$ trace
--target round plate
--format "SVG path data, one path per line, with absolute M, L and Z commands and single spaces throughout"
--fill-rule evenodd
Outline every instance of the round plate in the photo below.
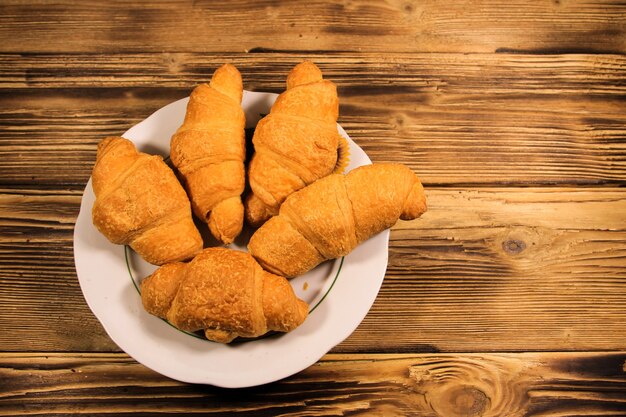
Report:
M 185 382 L 210 384 L 223 387 L 247 387 L 272 382 L 294 374 L 313 364 L 331 349 L 349 336 L 365 317 L 376 297 L 383 280 L 387 264 L 389 231 L 382 232 L 360 245 L 346 257 L 326 262 L 309 272 L 290 281 L 297 295 L 310 304 L 310 314 L 302 325 L 290 333 L 267 336 L 254 340 L 224 345 L 178 330 L 165 321 L 149 314 L 143 309 L 138 289 L 139 282 L 157 268 L 145 262 L 129 248 L 112 244 L 92 226 L 91 215 L 94 197 L 90 178 L 84 192 L 74 234 L 74 252 L 77 275 L 86 301 L 113 341 L 135 360 L 168 377 Z M 165 106 L 126 132 L 123 136 L 133 141 L 140 151 L 168 156 L 170 136 L 183 123 L 188 97 Z M 244 91 L 242 106 L 246 113 L 247 127 L 254 127 L 263 114 L 268 114 L 277 94 Z M 352 141 L 339 125 L 339 133 L 349 141 L 351 161 L 348 170 L 371 162 L 363 150 Z M 244 232 L 242 238 L 230 246 L 244 251 L 249 233 Z

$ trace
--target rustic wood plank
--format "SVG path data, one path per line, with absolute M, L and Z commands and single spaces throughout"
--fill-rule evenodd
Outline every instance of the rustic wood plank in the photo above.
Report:
M 619 349 L 626 341 L 626 297 L 624 291 L 626 284 L 626 189 L 531 189 L 459 190 L 428 190 L 429 212 L 418 222 L 399 222 L 391 235 L 390 258 L 385 282 L 373 307 L 360 328 L 363 332 L 356 333 L 340 347 L 346 351 L 359 350 L 367 340 L 377 340 L 377 349 L 385 351 L 437 350 L 456 351 L 474 351 L 473 346 L 480 345 L 482 350 L 570 350 Z
M 429 188 L 427 192 L 430 210 L 416 222 L 400 222 L 392 231 L 387 275 L 373 308 L 353 335 L 336 348 L 336 352 L 377 352 L 572 350 L 612 350 L 625 348 L 626 319 L 626 188 L 485 189 Z M 40 350 L 45 351 L 109 351 L 118 349 L 108 338 L 84 302 L 75 274 L 72 249 L 72 226 L 80 204 L 80 191 L 45 191 L 0 189 L 0 306 L 0 351 Z
M 489 417 L 556 416 L 626 416 L 626 352 L 572 353 L 547 352 L 543 353 L 501 354 L 343 355 L 331 354 L 302 372 L 278 382 L 258 387 L 236 390 L 181 383 L 164 377 L 142 366 L 123 354 L 79 354 L 1 353 L 0 359 L 0 412 L 3 416 L 77 414 L 99 415 L 140 413 L 146 415 L 185 413 L 208 415 L 264 416 L 311 415 L 319 416 L 354 415 L 454 417 L 480 416 Z
M 377 54 L 312 55 L 330 79 L 338 83 L 341 100 L 340 123 L 374 161 L 403 162 L 417 171 L 426 184 L 522 185 L 623 184 L 626 176 L 626 57 L 614 55 L 564 55 L 560 56 L 427 54 L 393 55 L 381 60 Z M 42 184 L 79 186 L 87 182 L 95 156 L 95 144 L 106 135 L 119 134 L 163 105 L 188 95 L 195 83 L 207 80 L 216 66 L 228 60 L 241 68 L 248 89 L 280 92 L 286 75 L 301 56 L 224 54 L 216 57 L 203 54 L 110 55 L 0 56 L 0 98 L 0 177 L 5 184 Z
M 181 3 L 156 0 L 142 3 L 81 1 L 29 2 L 2 1 L 0 16 L 0 52 L 83 52 L 142 51 L 213 52 L 267 50 L 297 51 L 334 50 L 362 50 L 382 52 L 493 52 L 499 49 L 516 50 L 607 51 L 626 52 L 625 29 L 626 13 L 624 2 L 617 1 L 590 2 L 582 0 L 531 2 L 504 2 L 492 0 L 468 3 L 464 2 L 413 1 L 399 0 L 376 2 L 359 0 L 300 2 L 296 1 L 280 2 L 243 0 L 227 2 L 198 1 Z
M 533 55 L 523 54 L 392 53 L 342 52 L 314 53 L 305 55 L 282 53 L 163 53 L 0 54 L 0 88 L 36 89 L 65 88 L 100 88 L 169 87 L 191 89 L 198 83 L 209 80 L 214 70 L 225 62 L 230 62 L 242 72 L 245 88 L 253 90 L 281 92 L 285 86 L 285 79 L 291 68 L 304 59 L 312 60 L 323 70 L 325 77 L 335 82 L 342 89 L 389 88 L 395 93 L 408 91 L 400 88 L 416 89 L 418 93 L 433 91 L 468 95 L 495 94 L 499 96 L 520 95 L 534 97 L 570 94 L 597 96 L 604 94 L 623 96 L 626 88 L 623 78 L 626 67 L 626 56 L 606 54 Z

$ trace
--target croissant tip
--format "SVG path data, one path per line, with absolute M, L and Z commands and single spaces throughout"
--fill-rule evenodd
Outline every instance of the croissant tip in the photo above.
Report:
M 311 61 L 305 60 L 295 66 L 288 75 L 287 80 L 287 89 L 302 85 L 320 81 L 323 79 L 322 73 L 318 66 Z
M 243 83 L 241 74 L 235 66 L 231 64 L 224 64 L 216 69 L 212 76 L 211 80 L 209 81 L 208 86 L 240 103 L 241 103 L 243 92 Z
M 294 70 L 297 69 L 306 67 L 315 68 L 319 69 L 317 65 L 312 61 L 307 59 L 304 59 L 304 60 L 297 64 L 294 68 Z
M 304 301 L 303 300 L 298 298 L 298 304 L 300 315 L 302 321 L 300 322 L 304 322 L 309 313 L 309 304 Z
M 427 202 L 423 187 L 419 179 L 414 185 L 409 194 L 406 202 L 400 217 L 403 220 L 412 220 L 418 218 L 427 211 Z
M 218 67 L 214 73 L 214 75 L 221 72 L 228 72 L 234 74 L 240 74 L 239 70 L 234 65 L 229 63 L 226 63 Z
M 120 139 L 120 137 L 110 136 L 103 139 L 98 143 L 97 148 L 99 152 L 104 150 L 105 149 L 113 142 L 119 139 Z
M 133 142 L 123 137 L 119 136 L 110 136 L 101 140 L 97 145 L 96 158 L 97 161 L 102 158 L 104 154 L 110 152 L 114 148 L 119 148 L 120 145 L 124 145 L 124 150 L 130 152 L 130 153 L 137 152 L 137 150 Z

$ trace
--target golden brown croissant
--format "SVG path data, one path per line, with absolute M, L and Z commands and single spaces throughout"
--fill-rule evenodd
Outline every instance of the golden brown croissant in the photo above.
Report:
M 161 267 L 141 283 L 142 302 L 146 311 L 161 318 L 165 318 L 173 325 L 183 330 L 192 331 L 204 330 L 206 337 L 211 340 L 224 343 L 228 343 L 237 337 L 258 337 L 271 330 L 285 332 L 291 331 L 302 323 L 308 315 L 308 304 L 296 297 L 291 286 L 285 278 L 264 271 L 250 255 L 244 252 L 218 247 L 205 249 L 189 263 L 172 263 Z
M 272 218 L 253 234 L 248 245 L 249 251 L 266 270 L 288 277 L 293 277 L 306 272 L 325 260 L 346 255 L 360 243 L 396 223 L 398 219 L 409 220 L 417 218 L 426 211 L 426 201 L 423 188 L 417 176 L 408 168 L 399 164 L 374 164 L 358 168 L 345 175 L 335 174 L 328 176 L 289 196 L 281 206 L 279 215 Z
M 305 61 L 293 68 L 287 79 L 287 90 L 278 97 L 269 114 L 259 122 L 254 132 L 253 141 L 255 152 L 250 162 L 248 176 L 252 193 L 246 198 L 246 220 L 254 226 L 260 225 L 270 217 L 278 213 L 278 208 L 289 194 L 337 170 L 341 173 L 347 162 L 347 144 L 337 131 L 338 101 L 335 83 L 323 79 L 321 71 L 315 64 Z M 338 153 L 340 146 L 344 157 L 338 161 Z
M 119 137 L 108 137 L 100 142 L 98 146 L 97 157 L 92 176 L 92 185 L 96 198 L 92 211 L 92 220 L 97 229 L 114 244 L 128 244 L 148 262 L 159 265 L 191 258 L 203 248 L 203 241 L 193 222 L 188 198 L 172 170 L 165 164 L 160 156 L 152 156 L 137 151 L 132 141 Z
M 220 241 L 227 244 L 231 243 L 242 230 L 244 211 L 241 197 L 245 184 L 244 162 L 245 156 L 245 139 L 244 135 L 245 117 L 241 104 L 243 90 L 241 74 L 234 66 L 226 64 L 216 70 L 209 85 L 202 84 L 195 88 L 190 97 L 184 122 L 171 139 L 171 160 L 183 178 L 185 185 L 190 197 L 194 213 L 209 225 L 212 234 Z

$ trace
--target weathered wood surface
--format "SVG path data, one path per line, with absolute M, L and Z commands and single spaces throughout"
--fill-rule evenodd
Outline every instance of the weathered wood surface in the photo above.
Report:
M 360 1 L 294 1 L 94 2 L 7 0 L 0 5 L 0 330 L 0 415 L 129 414 L 281 415 L 480 416 L 626 416 L 626 85 L 626 4 L 622 1 L 557 0 L 537 2 Z M 281 92 L 289 69 L 304 58 L 312 59 L 338 87 L 341 100 L 340 123 L 373 160 L 404 162 L 416 171 L 427 186 L 430 211 L 419 222 L 401 222 L 392 230 L 388 271 L 375 305 L 354 334 L 316 365 L 288 379 L 261 387 L 234 391 L 179 383 L 157 375 L 119 352 L 85 304 L 74 271 L 72 233 L 82 191 L 94 163 L 96 143 L 106 135 L 118 135 L 159 108 L 186 95 L 225 61 L 238 66 L 248 90 Z
M 322 67 L 327 77 L 338 84 L 341 103 L 340 123 L 375 162 L 391 161 L 405 163 L 415 170 L 427 185 L 448 184 L 485 185 L 621 184 L 626 180 L 626 57 L 615 55 L 569 55 L 547 56 L 500 54 L 388 54 L 382 60 L 378 54 L 318 54 L 310 57 Z M 227 60 L 240 67 L 248 90 L 282 92 L 287 73 L 302 57 L 279 54 L 223 54 L 218 56 L 192 54 L 76 55 L 0 56 L 0 177 L 4 184 L 44 184 L 81 187 L 87 181 L 95 158 L 96 143 L 107 135 L 119 135 L 157 109 L 188 94 L 197 83 L 208 79 L 215 68 Z
M 319 362 L 301 373 L 271 385 L 239 390 L 222 389 L 208 386 L 185 384 L 168 379 L 138 364 L 123 354 L 0 354 L 0 414 L 4 416 L 77 414 L 100 415 L 140 413 L 144 415 L 171 414 L 258 416 L 294 415 L 323 416 L 351 415 L 449 417 L 503 417 L 626 416 L 626 352 L 587 353 L 383 355 L 327 355 Z
M 334 51 L 349 50 L 387 52 L 493 52 L 499 50 L 626 52 L 626 8 L 620 0 L 596 2 L 580 0 L 554 0 L 538 2 L 502 1 L 445 2 L 429 0 L 419 2 L 399 0 L 373 2 L 365 0 L 323 1 L 308 2 L 292 1 L 283 2 L 242 0 L 225 2 L 204 1 L 184 2 L 158 1 L 144 2 L 112 1 L 108 2 L 86 1 L 25 2 L 4 0 L 0 10 L 0 39 L 8 40 L 0 45 L 0 52 L 158 52 L 165 51 L 188 52 L 237 52 L 266 50 L 289 51 Z
M 334 351 L 355 352 L 492 351 L 618 349 L 624 347 L 626 327 L 626 191 L 622 188 L 512 188 L 468 189 L 428 189 L 429 211 L 420 220 L 399 223 L 392 231 L 387 275 L 376 302 L 359 329 Z M 0 311 L 0 350 L 87 351 L 104 351 L 117 349 L 104 333 L 84 302 L 75 276 L 72 248 L 73 223 L 80 204 L 81 191 L 5 191 L 0 196 L 0 210 L 3 233 L 0 242 L 0 304 L 8 306 Z

